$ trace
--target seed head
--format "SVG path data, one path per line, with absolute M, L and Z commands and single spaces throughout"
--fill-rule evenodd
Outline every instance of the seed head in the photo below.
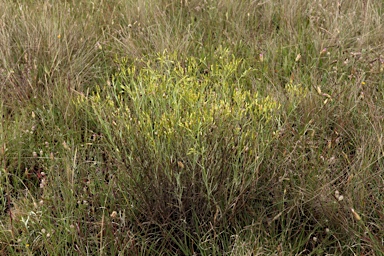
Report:
M 353 215 L 353 217 L 354 217 L 356 221 L 361 221 L 361 216 L 352 208 L 351 207 L 351 211 Z

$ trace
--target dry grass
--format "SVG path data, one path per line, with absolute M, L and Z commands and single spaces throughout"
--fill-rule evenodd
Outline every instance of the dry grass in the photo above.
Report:
M 263 1 L 134 1 L 47 1 L 37 4 L 32 1 L 0 1 L 0 9 L 5 10 L 0 17 L 0 112 L 2 119 L 0 126 L 0 255 L 60 255 L 64 254 L 127 255 L 179 254 L 184 255 L 379 255 L 384 249 L 384 214 L 383 131 L 384 5 L 381 0 L 359 1 Z

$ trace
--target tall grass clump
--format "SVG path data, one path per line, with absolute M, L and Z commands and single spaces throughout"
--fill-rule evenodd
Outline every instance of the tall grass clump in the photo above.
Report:
M 383 146 L 384 54 L 383 1 L 274 0 L 270 1 L 191 0 L 187 1 L 120 1 L 8 1 L 0 1 L 0 80 L 0 255 L 7 255 L 164 255 L 381 255 L 384 250 Z
M 272 138 L 272 130 L 271 123 L 279 108 L 278 103 L 272 98 L 246 88 L 245 77 L 254 72 L 223 48 L 217 52 L 217 59 L 208 67 L 204 59 L 188 58 L 181 62 L 172 54 L 160 54 L 154 59 L 146 60 L 143 68 L 137 69 L 135 65 L 125 63 L 124 59 L 119 61 L 121 70 L 114 75 L 110 85 L 99 87 L 96 93 L 89 97 L 88 104 L 84 106 L 99 127 L 98 132 L 104 135 L 108 143 L 109 158 L 120 171 L 118 183 L 126 203 L 131 205 L 130 214 L 135 221 L 142 224 L 131 229 L 146 237 L 151 238 L 153 249 L 179 253 L 191 254 L 195 251 L 219 252 L 227 244 L 221 244 L 230 239 L 230 234 L 238 228 L 238 219 L 247 215 L 247 211 L 256 206 L 250 206 L 245 202 L 261 193 L 258 189 L 260 176 L 259 169 L 263 152 Z M 215 245 L 204 243 L 208 236 L 219 244 Z M 80 106 L 88 102 L 80 99 Z M 114 209 L 120 212 L 124 209 Z

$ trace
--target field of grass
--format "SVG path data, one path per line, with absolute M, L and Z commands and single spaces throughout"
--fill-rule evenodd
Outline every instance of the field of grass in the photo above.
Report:
M 355 1 L 301 0 L 234 1 L 230 0 L 76 0 L 14 1 L 0 0 L 0 151 L 0 255 L 384 255 L 384 2 L 380 0 Z

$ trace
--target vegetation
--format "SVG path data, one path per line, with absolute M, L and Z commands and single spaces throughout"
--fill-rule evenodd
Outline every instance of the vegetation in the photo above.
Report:
M 291 0 L 254 1 L 206 0 L 164 0 L 10 1 L 0 0 L 0 70 L 0 255 L 337 255 L 380 255 L 384 250 L 384 103 L 384 2 L 380 0 L 363 1 Z

